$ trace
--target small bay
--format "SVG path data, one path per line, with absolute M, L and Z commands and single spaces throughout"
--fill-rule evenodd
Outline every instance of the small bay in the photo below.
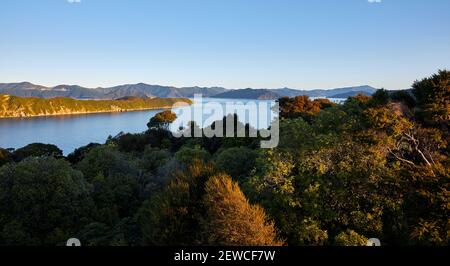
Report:
M 19 148 L 35 142 L 55 145 L 62 149 L 65 155 L 72 152 L 77 148 L 92 143 L 104 143 L 109 136 L 115 136 L 121 132 L 130 133 L 137 133 L 146 131 L 149 119 L 162 110 L 149 110 L 145 111 L 140 111 L 113 113 L 103 113 L 76 115 L 51 116 L 47 117 L 23 118 L 0 119 L 0 148 Z M 212 116 L 216 121 L 220 119 L 225 115 L 233 113 L 239 113 L 239 110 L 229 110 L 225 107 L 227 103 L 236 104 L 243 103 L 244 105 L 251 102 L 263 106 L 267 106 L 264 109 L 268 117 L 273 115 L 269 108 L 274 104 L 274 101 L 223 99 L 203 98 L 203 109 L 205 114 L 202 118 L 198 118 L 193 117 L 193 121 L 200 125 L 206 120 L 210 121 Z M 269 124 L 268 122 L 258 123 L 258 114 L 251 113 L 246 115 L 246 119 L 241 119 L 256 128 L 266 128 Z M 223 106 L 223 112 L 214 112 L 208 104 L 215 103 Z M 173 110 L 176 112 L 187 111 L 187 108 L 193 108 L 199 105 L 195 100 L 192 106 L 180 108 L 185 110 Z M 190 121 L 181 121 L 185 124 Z

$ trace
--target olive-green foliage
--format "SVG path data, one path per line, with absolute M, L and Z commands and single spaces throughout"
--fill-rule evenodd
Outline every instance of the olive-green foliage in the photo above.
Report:
M 419 167 L 406 174 L 405 178 L 409 181 L 411 192 L 406 194 L 404 213 L 408 217 L 410 234 L 412 240 L 412 244 L 418 245 L 437 246 L 448 246 L 450 243 L 450 224 L 449 220 L 450 214 L 450 186 L 449 182 L 450 170 L 448 160 L 445 165 L 438 164 L 431 167 Z
M 335 105 L 322 101 L 311 101 L 304 97 L 284 100 L 285 116 L 280 119 L 280 145 L 273 149 L 258 149 L 259 138 L 174 138 L 166 128 L 152 128 L 141 134 L 122 134 L 108 139 L 105 145 L 92 145 L 79 149 L 67 158 L 72 165 L 52 157 L 62 157 L 58 148 L 44 145 L 34 145 L 18 150 L 17 161 L 29 157 L 20 162 L 11 162 L 11 154 L 0 149 L 0 175 L 0 244 L 57 245 L 69 237 L 78 237 L 88 245 L 276 245 L 284 243 L 291 246 L 328 245 L 352 246 L 365 245 L 368 238 L 379 238 L 384 245 L 418 245 L 445 246 L 450 244 L 450 163 L 448 149 L 448 71 L 442 72 L 414 84 L 414 93 L 418 102 L 407 92 L 390 94 L 382 89 L 372 97 L 361 95 L 349 98 L 344 104 Z M 240 125 L 241 130 L 251 130 L 248 126 Z M 229 115 L 224 120 L 237 118 Z
M 56 158 L 62 158 L 63 153 L 57 146 L 49 144 L 35 143 L 26 146 L 22 148 L 18 149 L 13 152 L 13 155 L 16 161 L 20 161 L 28 157 L 50 156 L 52 156 Z
M 211 156 L 207 151 L 202 149 L 198 147 L 191 148 L 187 147 L 182 147 L 176 154 L 175 152 L 175 157 L 177 160 L 185 165 L 189 165 L 191 163 L 195 160 L 199 160 L 203 162 L 206 162 L 210 160 Z
M 0 148 L 0 167 L 5 164 L 13 161 L 13 157 L 11 153 L 7 150 Z
M 277 151 L 267 151 L 258 161 L 255 174 L 246 186 L 253 201 L 261 203 L 275 220 L 278 227 L 291 245 L 315 245 L 332 244 L 331 240 L 349 225 L 361 232 L 379 236 L 381 230 L 381 216 L 380 207 L 384 202 L 380 201 L 378 192 L 383 187 L 378 178 L 383 174 L 385 162 L 383 155 L 372 151 L 360 143 L 356 143 L 348 138 L 341 137 L 337 142 L 328 136 L 322 127 L 317 127 L 321 131 L 314 133 L 306 133 L 315 130 L 315 125 L 311 126 L 293 121 L 281 121 L 288 123 L 290 127 L 303 125 L 304 130 L 290 130 L 291 134 L 282 133 L 281 138 L 287 138 L 292 145 L 281 146 Z M 328 132 L 335 135 L 337 132 Z M 286 127 L 282 125 L 281 130 Z
M 206 164 L 198 160 L 194 160 L 186 171 L 176 170 L 178 176 L 162 191 L 154 195 L 144 203 L 138 214 L 138 223 L 141 229 L 142 235 L 142 240 L 144 245 L 195 245 L 201 244 L 201 237 L 202 231 L 200 226 L 204 218 L 204 208 L 202 202 L 202 198 L 204 194 L 204 185 L 207 179 L 214 174 L 214 169 L 210 164 Z
M 403 90 L 399 91 L 397 91 L 393 92 L 390 96 L 391 100 L 395 102 L 401 102 L 403 103 L 410 108 L 411 108 L 415 107 L 417 103 L 412 94 L 407 91 Z
M 420 109 L 418 110 L 419 116 L 426 123 L 430 125 L 434 125 L 442 123 L 446 123 L 447 127 L 450 120 L 450 71 L 446 70 L 440 70 L 438 73 L 431 76 L 420 81 L 416 81 L 413 85 L 413 92 L 417 100 L 418 106 Z
M 171 157 L 170 151 L 162 149 L 154 148 L 147 146 L 144 151 L 141 158 L 141 162 L 142 168 L 152 173 L 156 172 L 158 168 L 164 165 L 168 162 Z
M 41 157 L 37 158 L 28 158 L 17 164 L 9 164 L 0 168 L 0 245 L 63 245 L 67 239 L 74 236 L 80 228 L 87 223 L 93 208 L 92 201 L 89 194 L 91 187 L 83 178 L 82 173 L 72 169 L 67 162 L 50 157 Z
M 293 243 L 294 245 L 309 246 L 319 246 L 328 244 L 328 239 L 329 235 L 327 230 L 323 229 L 323 227 L 319 221 L 316 221 L 311 218 L 307 218 L 297 223 L 292 226 L 297 230 L 292 232 L 293 236 L 291 239 L 295 239 Z
M 307 123 L 301 118 L 282 119 L 280 126 L 280 144 L 278 148 L 263 152 L 258 158 L 251 178 L 242 185 L 252 202 L 260 203 L 274 220 L 278 229 L 289 245 L 365 245 L 367 237 L 376 237 L 388 245 L 448 245 L 450 240 L 448 219 L 450 215 L 448 205 L 450 200 L 447 144 L 448 132 L 442 122 L 431 124 L 426 120 L 422 124 L 417 122 L 413 114 L 414 105 L 409 106 L 398 100 L 388 97 L 387 91 L 380 91 L 373 97 L 360 95 L 348 99 L 344 104 L 323 110 Z M 440 105 L 449 99 L 448 95 L 443 95 L 439 100 L 431 100 L 433 106 Z M 434 77 L 442 86 L 444 73 L 440 73 L 439 78 Z
M 123 152 L 142 152 L 146 146 L 148 144 L 152 141 L 150 139 L 151 135 L 144 133 L 140 133 L 142 134 L 123 134 L 116 137 L 117 139 L 117 145 L 119 150 Z
M 87 153 L 94 148 L 98 146 L 100 146 L 100 144 L 96 143 L 91 143 L 87 145 L 76 149 L 75 150 L 75 151 L 71 153 L 67 156 L 67 159 L 70 163 L 75 164 L 76 164 L 82 160 L 83 160 Z
M 119 152 L 116 148 L 109 146 L 100 146 L 92 149 L 81 162 L 77 164 L 77 168 L 84 174 L 86 179 L 93 184 L 94 188 L 92 196 L 96 204 L 96 220 L 104 223 L 110 225 L 117 223 L 122 218 L 132 216 L 139 206 L 148 178 L 138 167 L 138 163 L 129 156 Z
M 140 153 L 144 150 L 146 146 L 150 146 L 155 148 L 166 149 L 171 149 L 172 147 L 178 139 L 174 138 L 171 132 L 165 129 L 156 128 L 154 129 L 148 129 L 145 133 L 135 134 L 120 134 L 112 139 L 112 137 L 108 139 L 107 143 L 113 145 L 117 145 L 120 151 L 123 152 L 134 153 L 132 152 Z
M 184 98 L 152 98 L 154 99 L 135 98 L 123 100 L 77 100 L 70 98 L 63 98 L 61 97 L 48 99 L 38 98 L 24 98 L 8 95 L 0 95 L 0 118 L 5 117 L 22 117 L 42 115 L 57 115 L 83 113 L 108 112 L 112 112 L 136 110 L 158 109 L 165 108 L 170 108 L 178 102 L 182 102 L 192 104 L 191 100 Z
M 295 189 L 294 176 L 291 175 L 294 165 L 293 157 L 290 153 L 267 150 L 262 152 L 256 161 L 255 172 L 247 182 L 243 184 L 246 193 L 252 201 L 260 204 L 275 220 L 278 229 L 281 229 L 282 236 L 286 238 L 289 244 L 294 244 L 291 233 L 298 232 L 297 228 L 293 229 L 297 224 L 298 220 L 296 215 L 292 208 L 298 206 L 298 199 L 295 198 Z
M 139 170 L 135 164 L 136 162 L 132 160 L 132 158 L 126 154 L 119 152 L 116 147 L 110 146 L 98 146 L 89 151 L 85 158 L 76 165 L 76 168 L 83 172 L 84 176 L 88 181 L 92 181 L 96 177 L 99 175 L 108 176 L 111 174 L 120 174 L 137 176 L 139 174 Z
M 388 104 L 390 100 L 390 96 L 387 90 L 383 89 L 379 89 L 381 90 L 377 90 L 372 96 L 372 98 L 370 101 L 370 105 L 374 107 L 387 105 Z
M 223 180 L 214 175 L 216 171 L 213 166 L 196 159 L 186 171 L 179 171 L 176 177 L 168 186 L 145 202 L 138 215 L 138 221 L 142 234 L 143 245 L 278 245 L 283 244 L 277 238 L 274 226 L 268 219 L 260 207 L 250 205 L 236 183 L 232 183 L 231 178 L 227 177 Z
M 82 242 L 83 246 L 135 246 L 140 244 L 140 233 L 136 223 L 135 218 L 128 218 L 128 217 L 121 220 L 113 225 L 109 226 L 105 224 L 97 222 L 94 222 L 87 225 L 77 234 L 77 238 Z
M 339 246 L 366 246 L 369 240 L 365 237 L 360 235 L 354 231 L 352 230 L 348 230 L 346 231 L 341 233 L 337 236 L 335 238 L 335 244 Z
M 227 173 L 238 180 L 241 179 L 248 178 L 251 171 L 254 167 L 257 154 L 255 151 L 245 147 L 237 147 L 233 148 L 225 149 L 218 152 L 215 159 L 216 167 L 221 170 Z
M 280 124 L 280 138 L 279 149 L 285 149 L 294 150 L 300 152 L 310 148 L 309 146 L 313 144 L 316 137 L 315 133 L 312 128 L 313 127 L 302 118 L 296 118 L 294 119 L 289 119 L 283 120 Z

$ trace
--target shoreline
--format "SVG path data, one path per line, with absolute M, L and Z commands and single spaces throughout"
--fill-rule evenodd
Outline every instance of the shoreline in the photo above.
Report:
M 81 100 L 70 98 L 53 98 L 47 99 L 31 97 L 26 98 L 8 95 L 4 94 L 0 94 L 0 120 L 9 119 L 48 117 L 82 115 L 109 113 L 118 113 L 153 110 L 164 110 L 176 108 L 179 106 L 192 105 L 193 103 L 189 98 L 155 98 L 149 99 L 137 98 L 110 100 L 102 100 L 98 101 L 92 100 Z
M 124 110 L 112 110 L 98 111 L 80 112 L 66 113 L 44 114 L 31 115 L 23 116 L 0 116 L 0 121 L 6 119 L 26 119 L 39 118 L 46 117 L 67 116 L 87 115 L 92 114 L 118 113 L 133 112 L 143 111 L 154 110 L 164 110 L 173 109 L 173 106 L 161 106 L 163 107 L 158 107 L 140 108 Z

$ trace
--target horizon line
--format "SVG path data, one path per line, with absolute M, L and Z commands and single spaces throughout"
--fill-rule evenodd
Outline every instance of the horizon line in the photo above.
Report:
M 19 82 L 0 82 L 0 84 L 19 84 L 28 83 L 36 86 L 40 86 L 45 87 L 51 89 L 61 86 L 78 86 L 84 88 L 93 90 L 111 88 L 120 86 L 135 85 L 141 85 L 156 86 L 172 88 L 180 89 L 191 88 L 220 88 L 228 90 L 242 90 L 246 89 L 259 90 L 277 90 L 288 89 L 300 91 L 328 90 L 341 89 L 349 88 L 366 87 L 370 87 L 378 90 L 381 89 L 385 89 L 382 87 L 380 88 L 366 84 L 356 85 L 348 85 L 324 88 L 312 88 L 302 89 L 289 87 L 269 88 L 258 88 L 250 87 L 232 88 L 232 89 L 222 86 L 197 86 L 199 85 L 191 86 L 181 86 L 154 84 L 144 82 L 130 83 L 122 83 L 117 85 L 107 86 L 99 86 L 95 87 L 89 86 L 86 87 L 82 85 L 76 84 L 59 84 L 52 86 L 46 85 L 42 85 L 34 82 L 26 81 Z M 405 90 L 411 88 L 404 88 L 398 89 L 386 89 L 389 90 Z

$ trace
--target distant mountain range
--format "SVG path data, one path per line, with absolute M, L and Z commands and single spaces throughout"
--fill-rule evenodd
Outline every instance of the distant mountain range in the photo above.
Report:
M 277 93 L 267 89 L 254 89 L 246 88 L 248 89 L 231 90 L 212 96 L 214 98 L 240 99 L 248 99 L 269 100 L 278 99 L 284 96 L 284 95 Z
M 361 86 L 341 88 L 325 90 L 326 89 L 303 90 L 299 90 L 287 88 L 277 89 L 253 89 L 249 88 L 245 89 L 230 90 L 220 87 L 186 87 L 180 88 L 169 86 L 151 85 L 142 83 L 122 85 L 113 87 L 103 88 L 88 88 L 75 85 L 60 85 L 53 87 L 48 87 L 25 82 L 21 83 L 0 83 L 0 94 L 6 94 L 15 96 L 26 97 L 51 98 L 58 97 L 68 97 L 76 99 L 117 99 L 125 97 L 130 97 L 151 98 L 155 97 L 162 98 L 179 98 L 192 97 L 196 94 L 201 94 L 206 97 L 245 99 L 255 99 L 268 100 L 277 99 L 285 96 L 292 97 L 302 95 L 307 95 L 311 97 L 345 98 L 359 94 L 372 95 L 377 89 L 370 86 Z
M 106 88 L 95 88 L 95 89 L 83 87 L 76 85 L 60 85 L 53 87 L 47 87 L 26 82 L 20 83 L 0 83 L 0 94 L 5 94 L 23 97 L 54 98 L 55 97 L 68 97 L 78 99 L 116 99 L 130 96 L 144 98 L 158 97 L 161 98 L 179 98 L 192 97 L 196 94 L 203 94 L 206 98 L 226 91 L 226 89 L 217 87 L 202 88 L 200 87 L 193 87 L 179 88 L 167 86 L 151 85 L 141 83 L 124 85 Z
M 313 97 L 341 98 L 335 96 L 343 94 L 348 94 L 342 98 L 352 97 L 350 96 L 355 96 L 361 93 L 367 95 L 371 95 L 379 89 L 366 85 L 362 86 L 358 86 L 348 87 L 329 89 L 322 89 L 302 90 L 298 90 L 286 88 L 271 90 L 272 91 L 284 96 L 293 97 L 301 95 L 305 95 Z
M 293 97 L 302 95 L 306 95 L 310 97 L 337 98 L 346 98 L 358 95 L 358 94 L 371 95 L 376 92 L 377 89 L 370 86 L 364 85 L 366 86 L 361 86 L 341 88 L 331 89 L 297 90 L 288 88 L 276 89 L 254 89 L 246 88 L 248 89 L 230 90 L 213 96 L 211 97 L 218 98 L 247 99 L 252 99 L 267 100 L 278 99 L 285 96 L 289 97 Z

